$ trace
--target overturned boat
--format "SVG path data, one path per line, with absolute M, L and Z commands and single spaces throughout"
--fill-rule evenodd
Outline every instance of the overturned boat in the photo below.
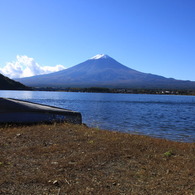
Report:
M 25 124 L 44 123 L 63 122 L 67 122 L 77 124 L 81 124 L 82 122 L 82 118 L 81 113 L 69 110 L 51 106 L 40 104 L 9 98 L 0 98 L 0 124 L 7 124 L 11 123 L 18 124 Z

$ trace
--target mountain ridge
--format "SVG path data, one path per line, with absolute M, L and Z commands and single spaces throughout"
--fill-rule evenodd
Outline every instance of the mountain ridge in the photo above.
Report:
M 14 90 L 21 89 L 25 89 L 29 88 L 24 85 L 20 83 L 9 78 L 4 76 L 5 75 L 0 74 L 0 90 Z
M 124 65 L 107 55 L 103 54 L 99 54 L 85 61 L 67 69 L 52 73 L 43 75 L 39 75 L 32 77 L 21 78 L 16 80 L 21 82 L 29 86 L 36 87 L 106 87 L 115 88 L 119 87 L 132 88 L 168 88 L 195 89 L 195 82 L 191 81 L 187 81 L 177 80 L 172 78 L 168 78 L 161 76 L 149 73 L 144 73 L 130 68 Z

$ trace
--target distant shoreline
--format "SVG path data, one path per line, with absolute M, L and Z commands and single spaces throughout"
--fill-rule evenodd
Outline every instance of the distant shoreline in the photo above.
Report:
M 66 88 L 62 88 L 44 87 L 38 87 L 34 88 L 32 87 L 31 89 L 23 90 L 23 89 L 19 91 L 41 91 L 66 92 L 81 92 L 100 93 L 110 93 L 129 94 L 147 94 L 166 95 L 190 95 L 195 96 L 195 90 L 187 89 L 137 89 L 119 88 L 106 88 L 98 87 L 80 88 L 74 88 L 70 87 Z

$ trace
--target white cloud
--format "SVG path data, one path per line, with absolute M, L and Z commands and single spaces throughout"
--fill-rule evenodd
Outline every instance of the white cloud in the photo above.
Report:
M 2 68 L 0 68 L 0 73 L 2 73 L 4 75 L 9 77 L 10 78 L 19 78 L 33 76 L 37 75 L 46 74 L 58 71 L 65 69 L 66 68 L 62 65 L 57 65 L 52 67 L 50 66 L 40 66 L 34 59 L 27 56 L 21 56 L 17 55 L 16 57 L 16 61 L 6 63 L 6 65 Z

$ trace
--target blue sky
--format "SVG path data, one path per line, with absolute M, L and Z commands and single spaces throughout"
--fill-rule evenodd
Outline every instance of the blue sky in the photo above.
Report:
M 164 76 L 179 79 L 195 81 L 195 0 L 88 0 L 0 0 L 0 71 L 9 72 L 8 77 L 12 74 L 8 71 L 15 71 L 24 76 L 21 72 L 38 74 L 46 73 L 70 67 L 86 60 L 100 53 L 107 54 L 128 67 L 147 73 L 151 73 Z M 18 74 L 13 74 L 12 78 Z

